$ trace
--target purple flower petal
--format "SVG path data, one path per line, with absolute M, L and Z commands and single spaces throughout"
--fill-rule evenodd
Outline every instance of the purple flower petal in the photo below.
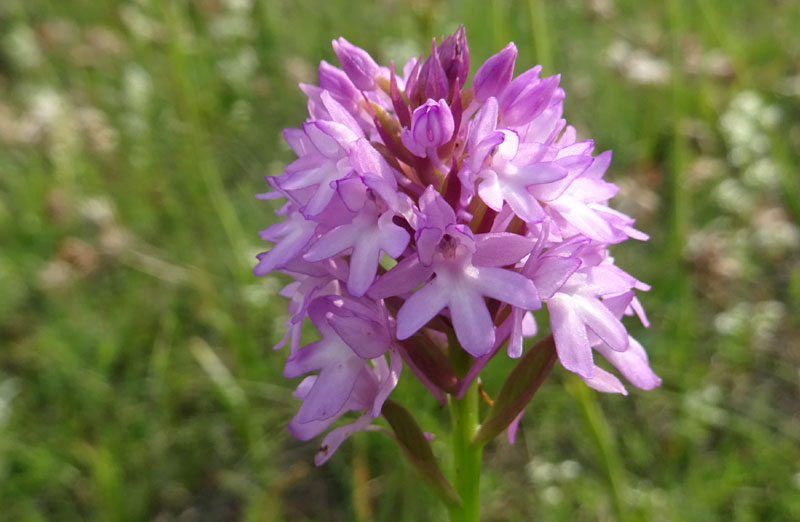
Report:
M 562 294 L 556 294 L 547 303 L 547 307 L 550 314 L 550 321 L 559 359 L 564 367 L 568 370 L 578 374 L 585 379 L 593 377 L 594 367 L 591 345 L 588 338 L 584 321 L 571 298 Z
M 473 86 L 475 93 L 475 98 L 477 102 L 482 103 L 490 97 L 497 96 L 502 92 L 511 80 L 517 55 L 517 49 L 512 41 L 502 50 L 489 58 L 476 72 L 473 82 Z
M 332 314 L 329 319 L 329 323 L 336 333 L 352 350 L 358 356 L 363 359 L 372 359 L 381 356 L 389 349 L 391 339 L 388 329 L 376 322 L 367 320 L 363 317 Z
M 510 233 L 488 233 L 475 235 L 476 251 L 472 258 L 473 265 L 499 267 L 515 264 L 532 251 L 534 244 L 534 239 Z
M 363 296 L 367 291 L 375 279 L 379 262 L 381 249 L 380 244 L 380 238 L 372 235 L 363 238 L 355 244 L 350 261 L 350 270 L 347 284 L 348 292 L 355 296 Z
M 387 273 L 377 279 L 368 292 L 369 298 L 378 299 L 404 294 L 412 290 L 427 280 L 432 275 L 432 269 L 421 264 L 417 256 L 412 256 L 406 258 L 401 261 Z
M 519 273 L 507 269 L 487 267 L 479 267 L 475 287 L 484 295 L 526 310 L 533 310 L 541 308 L 541 303 L 534 282 Z
M 442 288 L 441 281 L 437 278 L 427 284 L 410 296 L 399 310 L 397 314 L 397 338 L 401 340 L 408 338 L 424 326 L 448 304 L 449 293 L 447 288 Z
M 492 349 L 495 339 L 494 326 L 483 296 L 467 287 L 452 289 L 448 304 L 455 332 L 461 346 L 473 356 L 479 357 L 487 353 Z
M 357 88 L 363 91 L 372 90 L 375 86 L 375 78 L 379 72 L 379 67 L 369 54 L 361 48 L 355 46 L 343 38 L 340 38 L 331 42 L 335 53 L 340 62 L 345 73 Z
M 624 351 L 628 345 L 628 335 L 626 329 L 610 310 L 598 300 L 577 295 L 572 297 L 574 303 L 580 310 L 581 315 L 587 327 L 589 328 L 604 341 L 615 350 L 620 351 Z
M 326 462 L 346 439 L 354 433 L 366 429 L 372 421 L 371 415 L 363 415 L 351 424 L 339 427 L 331 431 L 324 437 L 319 450 L 315 457 L 315 465 L 320 466 Z
M 545 256 L 536 261 L 536 267 L 533 275 L 533 279 L 542 299 L 548 300 L 558 291 L 581 265 L 580 259 L 568 257 L 552 256 Z
M 594 371 L 594 375 L 590 378 L 583 380 L 587 385 L 598 391 L 606 393 L 616 393 L 624 395 L 628 395 L 627 391 L 623 385 L 616 376 L 599 367 L 595 366 Z
M 599 344 L 596 348 L 630 383 L 638 388 L 648 390 L 655 388 L 661 385 L 661 380 L 650 368 L 647 355 L 640 343 L 634 339 L 630 337 L 627 349 L 623 352 L 615 351 L 603 343 Z

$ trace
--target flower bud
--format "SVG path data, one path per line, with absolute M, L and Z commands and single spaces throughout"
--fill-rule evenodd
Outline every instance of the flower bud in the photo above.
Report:
M 412 116 L 411 129 L 404 129 L 401 136 L 403 144 L 414 154 L 420 157 L 425 157 L 428 149 L 434 149 L 448 142 L 454 133 L 454 119 L 449 107 L 443 98 L 437 102 L 429 98 L 424 104 L 415 109 Z
M 512 126 L 521 126 L 530 122 L 550 105 L 553 98 L 556 93 L 560 79 L 560 75 L 524 82 L 519 80 L 524 79 L 525 73 L 513 81 L 509 85 L 500 100 L 501 117 L 505 124 Z
M 412 108 L 422 105 L 426 99 L 438 99 L 448 97 L 449 87 L 448 78 L 440 60 L 434 40 L 432 43 L 432 52 L 422 65 L 418 75 L 413 84 L 413 88 L 409 96 Z
M 490 97 L 499 97 L 511 80 L 513 74 L 515 62 L 518 53 L 515 45 L 512 41 L 504 49 L 492 56 L 479 68 L 474 77 L 473 84 L 475 95 L 475 100 L 480 103 L 484 102 Z
M 456 85 L 460 88 L 464 84 L 469 72 L 469 51 L 467 43 L 465 28 L 462 24 L 457 31 L 457 32 L 447 37 L 438 47 L 438 57 L 450 87 Z
M 332 41 L 333 49 L 339 60 L 344 71 L 356 87 L 360 90 L 372 90 L 375 86 L 375 78 L 379 72 L 379 66 L 366 51 L 353 45 L 342 37 L 337 40 Z

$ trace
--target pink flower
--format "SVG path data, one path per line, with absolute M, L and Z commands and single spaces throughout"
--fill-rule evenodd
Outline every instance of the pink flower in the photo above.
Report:
M 277 212 L 281 220 L 260 232 L 271 248 L 258 256 L 257 276 L 278 269 L 295 279 L 280 294 L 290 299 L 286 336 L 277 346 L 291 345 L 284 375 L 290 378 L 304 376 L 294 395 L 303 402 L 288 429 L 304 441 L 328 431 L 316 462 L 324 462 L 349 434 L 369 427 L 397 382 L 402 359 L 439 400 L 463 390 L 507 341 L 510 357 L 523 356 L 524 340 L 544 329 L 536 321 L 539 308 L 546 307 L 558 357 L 564 367 L 601 392 L 627 393 L 619 378 L 594 364 L 598 353 L 634 386 L 648 390 L 660 384 L 641 345 L 630 337 L 622 318 L 637 314 L 646 327 L 647 320 L 635 293 L 649 288 L 614 265 L 608 246 L 633 238 L 646 240 L 631 218 L 608 207 L 618 188 L 603 178 L 611 160 L 611 152 L 595 153 L 592 140 L 581 141 L 562 117 L 564 95 L 558 75 L 540 79 L 538 66 L 513 77 L 517 51 L 512 42 L 480 66 L 468 90 L 469 49 L 462 29 L 436 44 L 427 58 L 411 59 L 401 70 L 380 67 L 366 52 L 341 38 L 332 43 L 342 68 L 321 62 L 318 85 L 301 85 L 308 97 L 309 119 L 298 129 L 286 129 L 284 137 L 298 157 L 268 183 L 275 190 L 262 198 L 286 197 L 287 203 Z M 453 336 L 473 364 L 464 378 L 453 369 L 443 347 Z M 322 338 L 300 347 L 300 327 L 308 317 Z M 351 411 L 360 412 L 352 423 L 337 426 L 338 418 Z

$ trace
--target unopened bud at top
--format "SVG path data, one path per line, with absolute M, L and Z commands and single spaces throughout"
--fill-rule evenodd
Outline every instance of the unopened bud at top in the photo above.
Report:
M 504 49 L 492 56 L 479 68 L 474 77 L 473 84 L 475 96 L 475 100 L 480 103 L 484 102 L 490 97 L 499 97 L 511 80 L 513 74 L 516 58 L 518 53 L 515 45 L 512 41 Z
M 339 60 L 345 73 L 357 88 L 364 91 L 371 90 L 375 87 L 375 78 L 379 72 L 379 66 L 366 51 L 353 45 L 342 37 L 337 40 L 332 41 L 333 49 Z
M 444 39 L 437 49 L 439 60 L 443 69 L 450 86 L 457 85 L 459 88 L 464 85 L 469 72 L 469 51 L 467 43 L 466 34 L 463 24 L 456 32 Z
M 448 78 L 440 60 L 434 39 L 432 42 L 432 53 L 421 66 L 418 76 L 415 79 L 409 97 L 411 103 L 411 107 L 417 107 L 422 105 L 426 99 L 434 99 L 447 98 L 449 89 Z
M 428 150 L 437 148 L 450 140 L 454 131 L 454 119 L 451 111 L 444 98 L 437 101 L 429 98 L 424 104 L 415 109 L 412 116 L 411 129 L 404 129 L 401 136 L 403 144 L 416 156 L 425 157 Z

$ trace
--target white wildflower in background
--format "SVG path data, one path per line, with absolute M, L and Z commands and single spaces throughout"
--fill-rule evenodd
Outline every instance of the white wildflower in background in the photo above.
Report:
M 768 133 L 772 131 L 780 120 L 780 111 L 775 105 L 767 105 L 755 91 L 743 91 L 732 100 L 727 110 L 720 119 L 720 127 L 729 149 L 728 157 L 733 166 L 742 167 L 768 155 L 769 150 L 769 137 Z
M 615 40 L 609 47 L 606 52 L 607 63 L 633 83 L 647 85 L 664 85 L 669 81 L 671 73 L 670 67 L 668 62 L 652 54 L 647 50 L 639 48 L 633 49 L 629 43 L 623 40 Z

